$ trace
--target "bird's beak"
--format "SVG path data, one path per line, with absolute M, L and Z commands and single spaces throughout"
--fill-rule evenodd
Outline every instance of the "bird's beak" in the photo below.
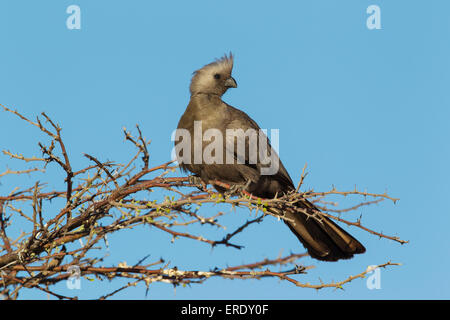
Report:
M 237 84 L 234 78 L 232 77 L 231 77 L 225 80 L 225 86 L 229 88 L 237 88 Z

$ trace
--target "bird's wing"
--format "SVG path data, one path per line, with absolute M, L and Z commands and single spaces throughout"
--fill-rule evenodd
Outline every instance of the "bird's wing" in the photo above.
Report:
M 253 129 L 258 135 L 257 139 L 265 140 L 266 142 L 267 150 L 269 154 L 274 154 L 276 160 L 279 161 L 278 166 L 278 172 L 273 175 L 273 178 L 279 181 L 284 185 L 291 187 L 294 187 L 292 180 L 275 151 L 272 147 L 268 138 L 255 121 L 248 116 L 245 112 L 228 105 L 229 115 L 228 120 L 226 125 L 226 129 L 241 129 L 240 134 L 244 134 L 249 129 Z M 259 155 L 256 164 L 250 155 L 254 141 L 251 140 L 248 136 L 244 137 L 238 135 L 241 139 L 245 138 L 245 151 L 243 155 L 237 152 L 236 141 L 235 139 L 232 140 L 226 139 L 226 148 L 225 152 L 229 152 L 233 154 L 235 160 L 239 160 L 251 169 L 256 171 L 258 175 L 261 175 L 261 168 L 265 166 L 265 165 L 261 163 Z M 258 146 L 259 148 L 259 141 Z

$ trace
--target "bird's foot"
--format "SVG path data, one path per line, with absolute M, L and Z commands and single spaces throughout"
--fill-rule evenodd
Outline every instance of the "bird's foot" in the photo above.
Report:
M 242 193 L 243 192 L 247 189 L 251 182 L 251 180 L 249 180 L 244 184 L 235 184 L 230 187 L 224 194 L 226 195 L 224 196 L 230 196 Z
M 189 177 L 188 175 L 188 182 L 196 187 L 201 191 L 207 191 L 207 187 L 203 180 L 199 177 L 194 175 L 190 175 Z

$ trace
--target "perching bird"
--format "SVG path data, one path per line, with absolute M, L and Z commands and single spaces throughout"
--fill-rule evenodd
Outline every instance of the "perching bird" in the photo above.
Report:
M 215 153 L 221 151 L 224 159 L 226 154 L 234 155 L 234 162 L 208 162 L 196 155 L 196 142 L 203 152 L 210 141 L 204 137 L 195 135 L 200 127 L 203 134 L 210 128 L 215 132 L 219 132 L 226 136 L 227 129 L 253 129 L 258 133 L 260 128 L 246 113 L 229 105 L 222 100 L 222 95 L 230 88 L 237 88 L 237 83 L 231 74 L 233 66 L 233 57 L 231 53 L 215 61 L 194 72 L 190 86 L 191 99 L 178 124 L 177 132 L 189 133 L 192 138 L 188 143 L 190 147 L 177 154 L 178 161 L 182 170 L 191 172 L 206 184 L 210 181 L 217 180 L 232 186 L 240 186 L 253 195 L 262 198 L 274 198 L 295 190 L 292 180 L 282 163 L 278 162 L 278 170 L 273 174 L 262 174 L 262 169 L 268 166 L 259 159 L 255 162 L 250 161 L 250 149 L 252 145 L 247 137 L 245 141 L 247 151 L 244 155 L 238 154 L 233 144 L 236 140 L 214 141 L 222 142 L 223 150 L 216 149 Z M 301 210 L 296 211 L 287 209 L 283 214 L 287 218 L 283 220 L 306 248 L 310 256 L 317 259 L 327 261 L 334 261 L 352 258 L 354 254 L 365 253 L 365 248 L 361 243 L 329 219 L 323 215 L 320 222 L 316 219 L 309 217 L 300 211 L 312 212 L 318 210 L 312 203 L 305 199 L 297 204 Z M 268 143 L 269 154 L 277 155 Z M 226 190 L 216 185 L 214 186 L 220 193 Z M 180 146 L 181 138 L 175 144 L 176 148 Z M 213 156 L 219 156 L 213 152 Z

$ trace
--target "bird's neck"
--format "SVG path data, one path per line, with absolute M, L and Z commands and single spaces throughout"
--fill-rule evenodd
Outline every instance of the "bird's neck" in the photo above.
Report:
M 213 98 L 217 99 L 217 98 L 221 99 L 222 95 L 222 94 L 213 93 L 205 92 L 196 92 L 191 95 L 191 98 L 198 96 L 205 97 L 205 96 L 209 98 Z
M 221 95 L 213 93 L 205 93 L 199 92 L 191 95 L 191 101 L 197 101 L 201 103 L 201 104 L 214 105 L 223 103 Z

